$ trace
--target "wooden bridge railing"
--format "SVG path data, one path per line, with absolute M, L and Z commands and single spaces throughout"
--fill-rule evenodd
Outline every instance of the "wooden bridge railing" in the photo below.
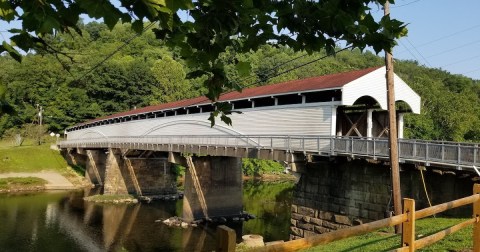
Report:
M 402 241 L 401 247 L 394 251 L 414 251 L 436 242 L 442 239 L 447 235 L 455 232 L 472 224 L 474 225 L 473 239 L 473 252 L 480 252 L 480 184 L 475 184 L 473 190 L 473 195 L 453 201 L 434 206 L 417 211 L 415 209 L 415 201 L 411 199 L 404 199 L 404 213 L 388 218 L 364 224 L 304 238 L 251 249 L 252 252 L 267 252 L 294 251 L 309 248 L 315 246 L 327 244 L 331 242 L 375 231 L 387 227 L 403 224 Z M 473 204 L 473 218 L 426 237 L 416 240 L 415 231 L 415 221 L 444 211 L 466 205 Z M 218 251 L 234 251 L 234 250 L 219 247 Z

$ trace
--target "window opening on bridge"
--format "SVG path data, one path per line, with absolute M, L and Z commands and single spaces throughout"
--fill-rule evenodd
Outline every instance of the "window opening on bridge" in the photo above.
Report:
M 210 104 L 206 105 L 204 105 L 200 106 L 202 110 L 202 113 L 211 112 L 214 110 L 214 106 Z
M 188 108 L 189 114 L 193 114 L 200 113 L 200 108 L 195 106 L 196 107 L 190 107 Z
M 247 100 L 239 100 L 237 101 L 232 101 L 232 102 L 234 109 L 241 109 L 252 108 L 252 104 L 251 101 Z
M 339 90 L 329 90 L 325 91 L 321 91 L 304 93 L 303 94 L 306 98 L 306 103 L 326 102 L 334 101 L 340 101 L 341 99 L 341 91 Z
M 176 115 L 183 115 L 187 114 L 187 110 L 184 108 L 180 108 L 175 111 L 177 111 Z
M 302 102 L 302 96 L 297 94 L 289 94 L 287 95 L 283 95 L 277 96 L 278 100 L 278 105 L 284 105 L 297 104 L 301 104 Z
M 175 115 L 175 111 L 173 110 L 169 110 L 171 111 L 166 111 L 165 114 L 166 117 L 170 116 L 174 116 Z
M 264 97 L 260 98 L 257 98 L 253 99 L 255 103 L 255 107 L 259 107 L 274 106 L 275 104 L 275 99 L 271 97 Z

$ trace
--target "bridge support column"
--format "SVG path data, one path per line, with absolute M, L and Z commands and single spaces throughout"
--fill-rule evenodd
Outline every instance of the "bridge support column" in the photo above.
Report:
M 61 153 L 69 165 L 74 166 L 81 166 L 85 168 L 86 167 L 87 157 L 88 156 L 82 155 L 83 154 L 77 152 L 76 149 L 61 149 Z
M 106 170 L 105 175 L 104 194 L 128 194 L 129 192 L 126 181 L 129 177 L 128 172 L 125 168 L 124 160 L 122 160 L 121 155 L 115 153 L 115 150 L 109 148 L 108 153 L 106 160 Z M 132 185 L 134 183 L 128 183 Z
M 138 195 L 158 195 L 175 194 L 177 193 L 176 178 L 171 169 L 171 165 L 166 158 L 125 158 L 125 164 L 128 171 L 136 193 Z
M 122 194 L 149 195 L 155 195 L 176 194 L 177 192 L 175 175 L 172 173 L 170 164 L 166 158 L 128 156 L 119 149 L 109 149 L 106 159 L 106 168 L 105 177 L 104 194 Z
M 85 176 L 92 184 L 99 185 L 103 185 L 105 181 L 106 161 L 107 156 L 104 150 L 85 150 L 86 158 L 86 171 Z
M 241 158 L 216 156 L 205 156 L 203 157 L 186 157 L 188 169 L 186 170 L 184 199 L 183 208 L 183 218 L 187 221 L 198 220 L 204 218 L 227 216 L 237 216 L 243 211 L 242 196 L 242 191 L 243 185 L 241 169 Z

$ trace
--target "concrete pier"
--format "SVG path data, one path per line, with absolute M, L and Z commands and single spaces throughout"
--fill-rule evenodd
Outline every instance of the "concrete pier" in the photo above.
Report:
M 241 159 L 234 157 L 222 157 L 204 156 L 202 157 L 186 157 L 188 166 L 185 177 L 185 191 L 183 209 L 183 218 L 187 221 L 198 220 L 204 218 L 227 216 L 238 216 L 243 210 L 242 193 L 243 186 L 241 168 Z

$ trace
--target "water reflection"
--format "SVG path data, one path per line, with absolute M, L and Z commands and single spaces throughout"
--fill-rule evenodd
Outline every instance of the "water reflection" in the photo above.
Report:
M 24 194 L 20 195 L 0 195 L 0 251 L 210 251 L 215 249 L 215 230 L 209 227 L 180 229 L 169 227 L 157 221 L 180 215 L 182 211 L 182 201 L 155 202 L 148 204 L 126 205 L 100 205 L 83 201 L 83 196 L 98 193 L 97 191 L 86 190 L 77 192 L 47 193 Z M 244 233 L 254 233 L 264 235 L 266 240 L 288 239 L 290 207 L 292 184 L 270 184 L 246 183 L 244 187 L 244 195 L 245 209 L 249 212 L 255 214 L 260 218 L 243 223 Z M 237 224 L 237 229 L 241 235 L 242 225 Z

